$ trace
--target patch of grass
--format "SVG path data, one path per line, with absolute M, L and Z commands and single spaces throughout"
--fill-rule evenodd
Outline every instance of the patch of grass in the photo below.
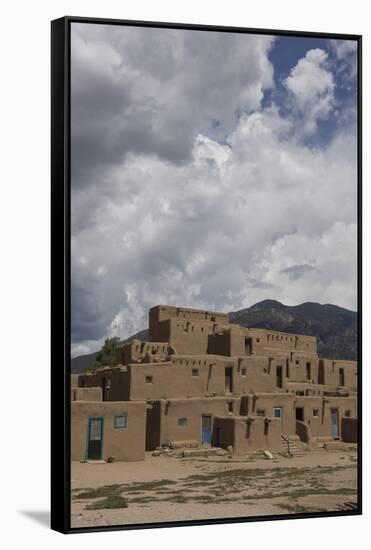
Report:
M 253 469 L 235 469 L 231 470 L 224 470 L 217 472 L 213 472 L 201 475 L 202 474 L 197 474 L 191 475 L 181 481 L 190 482 L 219 482 L 242 481 L 248 478 L 260 478 L 265 477 L 269 474 L 271 470 Z
M 101 499 L 85 506 L 85 510 L 91 510 L 112 509 L 127 508 L 128 504 L 126 499 L 118 495 L 114 495 Z
M 163 480 L 144 482 L 136 482 L 129 486 L 124 487 L 125 492 L 134 492 L 141 491 L 139 492 L 148 491 L 156 491 L 161 488 L 163 489 L 170 485 L 174 485 L 178 482 L 172 480 L 165 479 Z
M 78 500 L 83 499 L 93 499 L 105 497 L 110 497 L 117 494 L 121 493 L 123 489 L 121 488 L 124 486 L 117 484 L 109 485 L 100 487 L 95 489 L 91 488 L 83 489 L 79 493 L 74 495 L 73 498 Z

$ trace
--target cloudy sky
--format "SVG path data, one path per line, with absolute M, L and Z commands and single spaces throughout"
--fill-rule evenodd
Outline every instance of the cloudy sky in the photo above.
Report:
M 290 305 L 312 300 L 356 309 L 356 187 L 357 183 L 356 136 L 356 42 L 331 40 L 81 24 L 72 23 L 72 356 L 97 350 L 106 336 L 126 337 L 147 326 L 148 307 L 161 303 L 229 311 L 244 308 L 269 297 Z

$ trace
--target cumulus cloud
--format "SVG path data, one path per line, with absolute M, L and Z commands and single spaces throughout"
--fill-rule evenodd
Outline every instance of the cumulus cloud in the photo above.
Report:
M 76 34 L 74 108 L 75 169 L 72 180 L 72 323 L 73 355 L 97 348 L 105 336 L 116 334 L 123 338 L 147 326 L 148 308 L 160 302 L 228 311 L 243 308 L 267 297 L 293 304 L 312 299 L 355 308 L 356 194 L 356 138 L 352 128 L 337 133 L 325 147 L 309 147 L 296 138 L 297 121 L 294 116 L 283 118 L 277 106 L 261 107 L 263 90 L 273 86 L 272 71 L 268 56 L 272 41 L 250 36 L 223 36 L 220 44 L 215 33 L 209 42 L 202 33 L 170 32 L 140 32 L 106 34 L 106 29 L 98 27 L 96 31 L 79 27 Z M 296 101 L 297 115 L 317 120 L 322 115 L 313 112 L 314 97 L 322 98 L 334 90 L 326 68 L 326 53 L 312 49 L 289 74 L 287 88 Z M 100 105 L 99 85 L 106 92 Z M 317 74 L 320 82 L 313 83 L 309 74 Z M 133 125 L 127 122 L 131 112 Z M 138 47 L 142 36 L 144 47 Z
M 312 135 L 316 131 L 318 121 L 328 117 L 334 106 L 334 91 L 335 85 L 332 73 L 327 68 L 327 63 L 328 54 L 322 49 L 316 48 L 308 51 L 304 57 L 298 61 L 297 65 L 293 68 L 284 83 L 291 96 L 291 107 L 293 111 L 293 115 L 297 117 L 299 133 L 305 137 Z
M 72 166 L 75 185 L 91 184 L 107 165 L 120 164 L 128 153 L 156 155 L 177 164 L 189 161 L 195 137 L 201 131 L 219 139 L 225 138 L 236 125 L 236 116 L 241 112 L 252 112 L 260 107 L 264 90 L 273 86 L 273 69 L 267 55 L 273 43 L 273 37 L 220 33 L 208 33 L 168 29 L 159 29 L 79 24 L 73 23 L 72 28 L 71 78 L 72 84 Z

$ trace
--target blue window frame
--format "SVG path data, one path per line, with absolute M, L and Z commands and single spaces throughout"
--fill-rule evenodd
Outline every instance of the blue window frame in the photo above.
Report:
M 126 413 L 119 415 L 115 415 L 114 420 L 114 428 L 117 429 L 123 429 L 127 428 L 127 414 Z

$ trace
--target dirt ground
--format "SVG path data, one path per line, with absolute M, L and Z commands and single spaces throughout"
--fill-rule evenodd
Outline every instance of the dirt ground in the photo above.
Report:
M 157 522 L 271 515 L 307 512 L 348 510 L 356 506 L 357 496 L 357 457 L 355 447 L 345 446 L 340 450 L 319 450 L 307 452 L 303 456 L 291 457 L 276 455 L 270 460 L 258 454 L 241 457 L 178 458 L 163 456 L 155 457 L 148 453 L 145 461 L 107 463 L 72 463 L 71 498 L 71 527 L 83 527 L 116 525 Z

